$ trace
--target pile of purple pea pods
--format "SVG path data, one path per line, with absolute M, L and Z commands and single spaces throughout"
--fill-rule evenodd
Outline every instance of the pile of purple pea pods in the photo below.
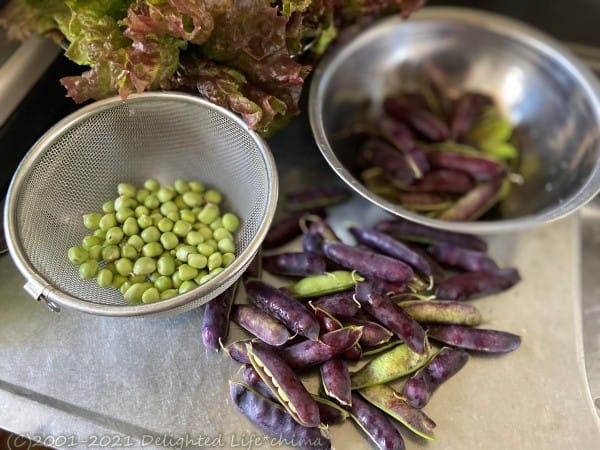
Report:
M 382 220 L 372 227 L 349 227 L 356 245 L 341 242 L 327 222 L 322 208 L 348 198 L 340 189 L 317 189 L 300 198 L 304 207 L 291 207 L 292 213 L 272 226 L 260 252 L 236 288 L 244 288 L 245 296 L 238 304 L 235 286 L 206 304 L 203 317 L 202 336 L 206 346 L 215 350 L 223 349 L 229 356 L 243 365 L 243 382 L 230 380 L 230 395 L 237 409 L 262 431 L 299 448 L 324 449 L 333 448 L 327 427 L 351 421 L 380 449 L 405 449 L 403 433 L 412 433 L 424 439 L 434 439 L 435 422 L 424 410 L 437 389 L 467 363 L 472 353 L 502 354 L 520 347 L 521 337 L 505 331 L 479 328 L 483 318 L 480 311 L 466 300 L 504 291 L 521 280 L 516 268 L 502 268 L 488 255 L 486 242 L 476 236 L 433 229 L 400 219 Z M 248 332 L 248 338 L 227 343 L 230 320 Z M 304 375 L 316 372 L 320 381 L 320 392 L 310 392 L 303 380 Z M 303 251 L 283 251 L 278 248 L 299 237 Z M 261 279 L 264 271 L 277 276 L 283 285 L 276 286 Z

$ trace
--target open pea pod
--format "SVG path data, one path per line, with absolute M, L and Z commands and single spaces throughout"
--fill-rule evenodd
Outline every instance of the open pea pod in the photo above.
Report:
M 343 291 L 353 288 L 357 281 L 365 280 L 355 272 L 343 270 L 336 270 L 338 271 L 327 272 L 323 274 L 313 275 L 302 278 L 293 284 L 285 287 L 286 291 L 296 298 L 310 298 Z
M 271 390 L 277 399 L 289 414 L 299 423 L 307 427 L 321 427 L 321 422 L 318 405 L 291 368 L 274 350 L 263 344 L 251 342 L 247 344 L 247 353 L 251 364 L 260 377 Z
M 430 418 L 421 410 L 411 406 L 392 388 L 384 384 L 363 388 L 358 391 L 366 400 L 392 417 L 400 422 L 410 430 L 416 434 L 428 440 L 436 440 L 433 431 L 436 425 L 434 421 Z
M 405 344 L 399 344 L 391 349 L 375 357 L 356 372 L 351 375 L 351 383 L 352 389 L 360 389 L 379 384 L 386 383 L 412 373 L 426 364 L 430 357 L 430 349 L 427 345 L 427 350 L 421 354 L 412 350 Z

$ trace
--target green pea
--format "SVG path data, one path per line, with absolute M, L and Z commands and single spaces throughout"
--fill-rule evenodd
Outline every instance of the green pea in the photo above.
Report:
M 135 217 L 138 218 L 144 215 L 148 215 L 150 214 L 150 210 L 145 206 L 144 205 L 140 205 L 135 208 L 134 213 Z
M 186 209 L 187 207 L 186 203 L 183 200 L 182 196 L 181 195 L 177 195 L 179 196 L 175 197 L 174 201 L 176 205 L 179 210 Z
M 185 242 L 190 245 L 195 246 L 205 241 L 203 234 L 198 231 L 191 231 L 186 235 L 185 240 Z
M 189 209 L 182 209 L 180 212 L 180 219 L 193 225 L 196 221 L 196 214 L 195 214 Z
M 128 281 L 133 284 L 138 283 L 145 282 L 147 277 L 145 276 L 147 275 L 131 275 L 128 277 Z
M 184 203 L 190 207 L 194 207 L 199 205 L 202 203 L 203 199 L 202 194 L 193 191 L 189 191 L 182 194 L 182 199 Z
M 112 200 L 110 200 L 103 203 L 102 207 L 102 211 L 105 213 L 111 213 L 115 212 L 114 201 Z
M 173 222 L 175 222 L 180 219 L 179 215 L 179 211 L 177 210 L 178 211 L 174 211 L 167 213 L 166 217 Z
M 144 183 L 144 188 L 151 192 L 158 191 L 160 187 L 160 183 L 155 179 L 146 179 Z
M 116 200 L 115 198 L 114 205 L 116 211 L 117 211 L 122 208 L 129 208 L 134 209 L 137 205 L 137 201 L 133 198 L 121 195 Z
M 177 193 L 182 194 L 189 191 L 190 189 L 189 185 L 186 181 L 181 179 L 177 179 L 174 183 L 173 187 Z
M 195 281 L 198 285 L 201 285 L 209 281 L 213 278 L 214 278 L 215 274 L 209 273 L 207 274 L 196 278 Z
M 234 214 L 230 212 L 228 212 L 222 215 L 222 223 L 224 228 L 230 232 L 232 233 L 236 231 L 239 228 L 240 222 L 239 218 Z
M 132 286 L 132 283 L 126 279 L 120 286 L 119 289 L 121 293 L 122 294 L 124 295 L 127 290 Z
M 190 266 L 196 269 L 202 269 L 206 267 L 208 262 L 208 261 L 207 257 L 201 254 L 190 254 L 188 255 L 187 264 Z
M 141 232 L 141 236 L 145 243 L 153 242 L 158 242 L 160 238 L 161 234 L 157 227 L 153 226 L 151 226 L 146 228 Z
M 164 248 L 164 249 L 169 250 L 173 249 L 178 245 L 179 241 L 178 237 L 173 232 L 167 231 L 160 236 L 160 242 Z
M 155 271 L 157 267 L 156 261 L 152 258 L 144 256 L 135 261 L 133 268 L 133 273 L 137 275 L 148 275 Z
M 235 254 L 233 253 L 223 253 L 222 256 L 222 263 L 223 267 L 227 267 L 228 266 L 232 263 L 235 258 Z
M 121 249 L 121 256 L 128 259 L 133 260 L 137 259 L 139 255 L 139 251 L 134 246 L 130 244 L 125 244 Z
M 187 264 L 183 264 L 179 266 L 178 270 L 179 278 L 183 281 L 191 280 L 197 276 L 198 274 L 198 270 L 192 267 Z
M 196 192 L 203 192 L 205 188 L 202 182 L 196 180 L 194 181 L 190 181 L 189 183 L 189 187 L 191 191 Z
M 212 189 L 208 189 L 204 194 L 204 200 L 209 203 L 218 204 L 222 201 L 222 197 L 221 193 L 216 190 Z
M 175 273 L 175 262 L 171 255 L 166 254 L 162 254 L 159 258 L 157 262 L 157 270 L 160 275 L 170 276 Z
M 219 216 L 220 212 L 219 207 L 213 204 L 206 204 L 202 209 L 198 215 L 198 220 L 203 223 L 208 225 L 212 222 Z
M 152 303 L 157 301 L 160 300 L 160 295 L 159 291 L 154 287 L 152 287 L 146 290 L 145 290 L 143 294 L 141 299 L 143 303 Z
M 127 217 L 123 223 L 123 231 L 126 236 L 128 236 L 137 235 L 139 231 L 139 228 L 137 220 L 133 217 Z
M 95 231 L 94 229 L 93 235 L 97 237 L 102 241 L 104 241 L 106 236 L 106 231 L 101 229 L 96 229 Z
M 159 207 L 160 203 L 161 203 L 158 198 L 156 194 L 151 194 L 146 197 L 143 204 L 147 207 L 147 208 L 152 209 Z
M 97 277 L 97 282 L 99 286 L 103 288 L 107 288 L 111 286 L 113 278 L 113 274 L 110 270 L 105 268 L 99 271 Z
M 84 280 L 94 278 L 98 271 L 98 261 L 94 260 L 89 260 L 82 263 L 79 267 L 79 277 Z
M 198 252 L 199 253 L 207 257 L 211 255 L 215 252 L 215 248 L 209 244 L 205 242 L 200 244 L 196 247 Z
M 139 252 L 143 249 L 142 248 L 145 244 L 143 239 L 138 235 L 133 235 L 128 238 L 127 243 L 132 246 Z
M 187 281 L 183 281 L 178 290 L 179 294 L 183 294 L 190 291 L 194 289 L 198 286 L 194 281 L 190 280 L 185 280 Z
M 117 218 L 116 218 L 114 213 L 105 213 L 100 219 L 100 223 L 97 225 L 99 226 L 101 230 L 107 231 L 111 228 L 117 225 Z
M 83 221 L 84 227 L 90 230 L 95 230 L 99 228 L 100 219 L 102 218 L 102 215 L 98 213 L 91 213 L 83 215 Z
M 119 183 L 117 187 L 117 192 L 118 190 L 119 195 L 124 196 L 131 197 L 135 197 L 137 192 L 137 191 L 136 187 L 132 184 L 128 183 Z
M 174 222 L 168 218 L 164 217 L 158 222 L 157 226 L 160 231 L 164 233 L 166 232 L 170 232 L 173 228 Z
M 105 242 L 109 244 L 116 244 L 120 243 L 124 236 L 124 234 L 123 230 L 119 227 L 114 227 L 110 228 L 107 232 Z
M 140 228 L 145 229 L 149 227 L 153 226 L 153 222 L 152 218 L 148 215 L 143 215 L 137 218 L 137 222 Z
M 99 261 L 103 258 L 102 257 L 103 246 L 99 244 L 93 246 L 88 249 L 88 259 L 93 260 Z
M 173 199 L 176 195 L 174 190 L 170 187 L 161 187 L 158 191 L 156 195 L 160 203 L 164 203 L 169 201 Z
M 162 292 L 161 292 L 160 296 L 161 300 L 163 300 L 171 298 L 177 295 L 178 295 L 178 291 L 175 289 L 168 289 Z
M 191 231 L 192 227 L 190 223 L 182 220 L 177 220 L 179 221 L 176 221 L 173 227 L 173 232 L 177 235 L 181 237 L 184 237 Z
M 84 237 L 82 241 L 82 245 L 85 249 L 89 249 L 93 246 L 101 244 L 102 242 L 100 238 L 96 236 L 90 235 Z
M 127 290 L 124 295 L 125 299 L 130 302 L 134 303 L 141 302 L 143 294 L 146 290 L 152 287 L 151 283 L 145 282 L 140 283 L 135 283 L 130 286 Z
M 133 265 L 132 261 L 126 258 L 121 258 L 115 261 L 115 267 L 117 271 L 117 273 L 123 276 L 128 276 L 132 273 L 133 269 Z
M 233 235 L 226 228 L 222 227 L 218 228 L 213 231 L 213 238 L 217 241 L 226 238 L 233 240 Z
M 160 256 L 163 252 L 164 250 L 162 245 L 158 242 L 151 242 L 149 243 L 144 245 L 142 249 L 142 255 L 146 257 L 150 257 L 154 258 Z
M 106 245 L 102 250 L 102 259 L 106 261 L 115 261 L 121 257 L 121 252 L 118 246 L 116 245 Z
M 208 257 L 208 261 L 207 265 L 210 272 L 214 269 L 222 266 L 222 255 L 219 253 L 215 252 Z
M 183 262 L 187 262 L 189 255 L 192 254 L 197 253 L 197 248 L 193 246 L 187 245 L 182 245 L 176 252 L 176 257 L 179 261 Z
M 214 231 L 213 232 L 218 229 L 223 227 L 222 221 L 220 217 L 217 217 L 216 219 L 209 224 L 210 229 Z
M 114 273 L 112 279 L 112 287 L 116 289 L 120 289 L 120 288 L 123 284 L 123 283 L 127 282 L 127 278 L 117 273 Z
M 173 287 L 174 289 L 178 289 L 181 285 L 182 284 L 182 280 L 180 279 L 179 274 L 180 273 L 176 272 L 171 276 Z
M 233 240 L 229 238 L 223 238 L 217 242 L 217 246 L 218 250 L 222 253 L 233 253 L 235 250 L 235 246 Z
M 138 202 L 143 205 L 144 202 L 146 198 L 150 195 L 150 191 L 142 188 L 138 190 L 135 197 Z
M 79 265 L 86 261 L 88 258 L 88 250 L 81 246 L 74 246 L 68 249 L 68 258 L 71 263 Z
M 171 278 L 167 276 L 160 276 L 154 281 L 154 285 L 158 290 L 159 292 L 163 292 L 168 289 L 171 289 L 173 285 L 172 282 Z

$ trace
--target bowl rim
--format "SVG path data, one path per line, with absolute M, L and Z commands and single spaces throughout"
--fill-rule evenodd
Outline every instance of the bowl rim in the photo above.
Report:
M 129 95 L 125 100 L 117 96 L 93 102 L 68 115 L 50 128 L 36 141 L 23 158 L 12 177 L 5 199 L 4 212 L 4 228 L 6 233 L 8 250 L 14 263 L 26 280 L 24 288 L 35 300 L 44 300 L 50 309 L 58 311 L 61 306 L 96 315 L 121 317 L 153 315 L 176 310 L 200 298 L 208 296 L 213 289 L 213 281 L 219 282 L 219 286 L 233 284 L 242 274 L 259 250 L 275 214 L 278 197 L 278 176 L 274 157 L 266 141 L 254 131 L 236 114 L 204 99 L 194 95 L 170 91 L 154 91 Z M 124 104 L 132 105 L 158 99 L 181 103 L 190 103 L 198 107 L 215 111 L 231 120 L 246 132 L 259 149 L 266 167 L 269 189 L 267 193 L 266 209 L 264 219 L 256 234 L 245 249 L 236 257 L 233 263 L 207 283 L 171 298 L 148 304 L 117 305 L 96 303 L 80 299 L 65 292 L 55 286 L 37 271 L 30 262 L 18 238 L 17 231 L 16 203 L 27 173 L 34 162 L 45 152 L 49 145 L 66 132 L 81 122 L 106 110 Z
M 339 65 L 363 45 L 397 26 L 423 22 L 449 22 L 468 25 L 486 32 L 491 32 L 517 42 L 559 62 L 581 86 L 593 109 L 596 124 L 600 124 L 600 82 L 588 67 L 565 46 L 548 34 L 518 20 L 499 14 L 472 8 L 460 7 L 426 7 L 414 13 L 407 21 L 397 15 L 379 20 L 368 27 L 352 39 L 332 49 L 331 53 L 325 56 L 313 73 L 308 97 L 309 119 L 314 139 L 325 159 L 337 175 L 362 197 L 396 216 L 434 228 L 466 233 L 493 234 L 517 231 L 552 222 L 565 217 L 578 210 L 600 193 L 600 158 L 598 158 L 590 175 L 577 191 L 561 203 L 559 208 L 545 209 L 540 212 L 513 219 L 482 221 L 445 221 L 431 218 L 415 213 L 372 193 L 344 167 L 329 144 L 323 125 L 322 106 L 325 92 L 332 74 Z

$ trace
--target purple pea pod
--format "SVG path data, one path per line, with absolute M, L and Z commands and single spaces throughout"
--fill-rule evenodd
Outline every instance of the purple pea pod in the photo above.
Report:
M 432 113 L 426 109 L 407 105 L 399 102 L 397 98 L 390 98 L 384 99 L 384 109 L 387 115 L 396 120 L 407 123 L 423 137 L 431 141 L 442 141 L 447 139 L 449 135 L 449 131 L 447 125 Z
M 415 252 L 401 242 L 387 234 L 373 229 L 354 226 L 348 229 L 359 243 L 379 252 L 407 263 L 423 275 L 427 277 L 432 275 L 431 269 L 427 261 L 419 254 Z
M 374 321 L 355 318 L 344 318 L 343 321 L 344 325 L 362 326 L 363 330 L 362 335 L 360 340 L 360 344 L 370 347 L 380 345 L 389 341 L 394 335 L 392 332 L 380 324 Z
M 427 338 L 425 332 L 419 323 L 390 300 L 381 294 L 374 292 L 369 282 L 362 282 L 356 284 L 356 293 L 355 297 L 369 313 L 390 330 L 412 350 L 419 354 L 424 354 L 428 351 Z
M 279 220 L 271 226 L 262 244 L 263 249 L 272 249 L 283 245 L 291 241 L 302 234 L 302 230 L 300 225 L 302 217 L 307 214 L 316 215 L 323 217 L 326 215 L 323 209 L 318 209 L 307 212 L 297 212 Z
M 395 283 L 402 283 L 407 282 L 415 278 L 414 272 L 410 266 L 397 259 L 378 253 L 368 250 L 348 245 L 341 242 L 326 242 L 323 247 L 326 257 L 351 270 L 355 270 L 365 277 L 377 277 Z
M 405 450 L 404 440 L 397 429 L 392 423 L 389 417 L 374 406 L 365 401 L 359 394 L 352 393 L 351 417 L 360 428 L 364 431 L 380 450 Z
M 507 268 L 462 273 L 449 277 L 438 284 L 435 290 L 435 294 L 438 299 L 458 301 L 495 293 L 508 289 L 520 281 L 520 275 L 516 268 L 509 267 Z
M 428 334 L 431 338 L 448 345 L 469 350 L 490 353 L 507 353 L 515 350 L 521 345 L 521 337 L 511 333 L 496 330 L 472 328 L 467 326 L 453 325 L 437 325 L 428 327 Z
M 498 269 L 496 262 L 488 255 L 484 252 L 468 249 L 450 243 L 445 242 L 432 245 L 427 250 L 439 263 L 447 267 L 468 271 L 493 270 Z
M 341 186 L 320 186 L 301 191 L 286 194 L 285 208 L 289 211 L 296 212 L 301 211 L 303 212 L 313 210 L 317 208 L 323 208 L 339 204 L 351 197 L 349 191 L 345 188 Z
M 313 253 L 299 252 L 285 252 L 276 254 L 265 255 L 261 258 L 264 270 L 276 275 L 301 276 L 305 276 L 324 273 L 326 270 L 326 259 L 322 256 Z
M 474 92 L 468 92 L 464 94 L 455 102 L 449 122 L 450 136 L 451 140 L 461 140 L 480 117 L 484 109 L 488 106 L 493 105 L 493 99 L 485 94 Z
M 487 181 L 496 180 L 505 176 L 508 171 L 506 165 L 496 160 L 483 156 L 462 153 L 449 151 L 429 151 L 427 154 L 428 161 L 432 168 L 439 169 L 446 169 L 462 171 L 468 174 L 474 179 L 478 181 Z
M 302 369 L 317 365 L 337 356 L 354 346 L 358 343 L 362 332 L 362 327 L 349 326 L 330 332 L 324 333 L 319 341 L 305 340 L 288 346 L 280 350 L 281 357 L 294 369 Z
M 443 212 L 439 217 L 439 219 L 451 221 L 467 221 L 474 220 L 480 217 L 492 207 L 496 204 L 500 197 L 503 190 L 502 188 L 504 183 L 502 179 L 498 179 L 487 182 L 481 183 L 476 186 L 457 200 L 452 207 Z
M 235 283 L 219 295 L 207 303 L 204 308 L 201 329 L 203 343 L 208 348 L 218 351 L 221 347 L 220 342 L 225 340 L 228 334 L 230 313 L 237 289 L 237 283 Z
M 249 387 L 242 384 L 230 381 L 230 395 L 238 410 L 262 431 L 270 435 L 288 440 L 292 442 L 301 443 L 300 448 L 318 450 L 331 449 L 331 441 L 324 433 L 323 429 L 315 427 L 307 427 L 300 424 L 280 406 L 264 397 Z
M 267 344 L 275 346 L 280 346 L 287 342 L 290 338 L 290 334 L 287 328 L 279 321 L 267 313 L 252 305 L 240 304 L 235 304 L 232 309 L 231 319 L 237 324 Z
M 375 226 L 376 230 L 389 234 L 401 239 L 431 244 L 437 242 L 450 242 L 460 246 L 476 250 L 487 251 L 487 243 L 479 237 L 472 235 L 436 229 L 400 218 L 396 218 L 389 220 L 381 220 Z
M 419 192 L 434 192 L 452 194 L 462 194 L 468 192 L 474 187 L 474 183 L 469 175 L 461 171 L 448 169 L 436 169 L 425 173 L 423 177 L 411 186 Z
M 309 310 L 297 300 L 278 289 L 260 280 L 250 280 L 245 283 L 246 293 L 253 304 L 282 322 L 286 327 L 295 332 L 310 339 L 317 339 L 319 335 L 319 324 Z
M 324 392 L 328 397 L 333 399 L 341 405 L 347 406 L 351 406 L 351 383 L 349 370 L 346 362 L 339 358 L 333 358 L 321 364 L 320 368 L 321 380 Z
M 406 382 L 403 387 L 401 394 L 408 404 L 415 408 L 423 408 L 429 401 L 434 392 L 438 389 L 440 385 L 446 381 L 454 375 L 468 362 L 469 356 L 467 352 L 461 349 L 456 349 L 448 347 L 444 347 L 431 359 L 427 365 L 419 370 L 410 378 Z
M 318 308 L 325 310 L 334 316 L 339 316 L 352 317 L 356 315 L 360 308 L 360 304 L 354 298 L 354 289 L 350 290 L 339 292 L 322 296 L 310 301 L 309 304 L 313 309 Z
M 416 179 L 414 169 L 401 151 L 394 148 L 384 141 L 376 139 L 369 139 L 363 143 L 359 151 L 358 159 L 360 164 L 365 167 L 372 166 L 380 167 L 388 178 L 401 182 L 403 184 L 410 184 Z
M 252 366 L 289 414 L 302 425 L 308 427 L 318 427 L 321 423 L 318 406 L 294 371 L 277 353 L 273 348 L 255 343 L 248 343 L 247 352 Z

